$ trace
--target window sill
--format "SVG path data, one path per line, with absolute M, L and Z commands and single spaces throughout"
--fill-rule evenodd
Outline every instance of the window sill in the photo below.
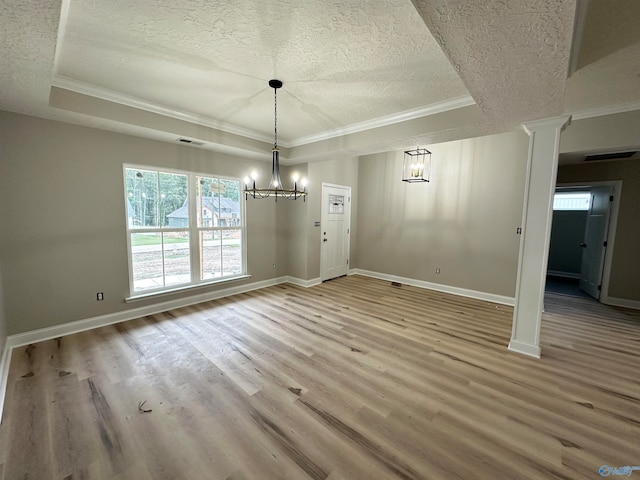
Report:
M 124 299 L 124 303 L 134 303 L 136 302 L 154 298 L 158 298 L 171 295 L 178 293 L 192 291 L 208 287 L 246 279 L 251 277 L 251 275 L 240 275 L 235 277 L 216 280 L 195 284 L 186 285 L 160 291 L 155 291 L 147 293 L 142 293 L 130 296 Z

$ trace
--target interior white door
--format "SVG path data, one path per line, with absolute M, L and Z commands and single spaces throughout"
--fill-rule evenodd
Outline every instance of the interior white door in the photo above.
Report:
M 351 193 L 351 187 L 323 184 L 322 189 L 321 232 L 321 280 L 324 281 L 348 274 L 349 248 Z
M 580 279 L 580 289 L 594 298 L 599 299 L 606 247 L 613 186 L 602 186 L 591 188 L 591 202 L 588 214 L 584 242 L 580 245 L 583 249 L 582 255 Z

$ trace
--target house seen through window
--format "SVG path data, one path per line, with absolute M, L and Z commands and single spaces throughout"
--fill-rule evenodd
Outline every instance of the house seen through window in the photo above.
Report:
M 239 181 L 178 171 L 163 171 L 146 168 L 125 167 L 125 184 L 127 215 L 127 232 L 129 247 L 130 290 L 133 295 L 143 292 L 159 291 L 238 276 L 245 273 L 244 218 Z

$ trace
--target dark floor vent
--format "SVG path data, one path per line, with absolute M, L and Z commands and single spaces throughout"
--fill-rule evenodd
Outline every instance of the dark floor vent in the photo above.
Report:
M 619 152 L 615 153 L 601 154 L 587 155 L 584 160 L 585 161 L 611 160 L 618 159 L 623 159 L 630 158 L 638 152 L 636 151 L 628 151 L 626 152 Z
M 398 282 L 392 281 L 391 284 L 392 286 L 397 287 L 401 287 L 402 285 L 402 284 Z

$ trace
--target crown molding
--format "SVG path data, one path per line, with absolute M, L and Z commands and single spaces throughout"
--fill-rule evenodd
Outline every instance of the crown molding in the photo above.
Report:
M 640 110 L 640 102 L 629 103 L 610 106 L 597 107 L 576 112 L 572 114 L 572 120 L 578 120 L 585 119 L 615 114 L 628 112 L 636 110 Z
M 522 124 L 523 128 L 528 135 L 530 135 L 537 130 L 547 128 L 557 128 L 561 130 L 565 128 L 570 122 L 572 117 L 569 115 L 563 115 L 559 116 L 526 122 Z
M 475 105 L 475 101 L 468 95 L 425 106 L 420 107 L 362 122 L 312 135 L 298 138 L 291 141 L 289 147 L 295 147 L 338 137 L 345 135 L 357 133 L 376 128 L 383 127 L 415 119 L 449 111 L 468 106 Z
M 162 105 L 150 102 L 131 96 L 59 75 L 54 75 L 51 82 L 52 86 L 75 92 L 81 94 L 90 96 L 157 114 L 188 122 L 233 134 L 268 143 L 273 142 L 272 137 L 259 134 L 252 130 L 247 129 L 215 120 L 211 118 L 193 114 Z
M 272 137 L 259 134 L 254 131 L 215 120 L 211 118 L 194 114 L 144 100 L 60 75 L 54 75 L 51 81 L 52 86 L 150 112 L 179 120 L 188 122 L 267 143 L 272 142 Z M 281 142 L 281 147 L 290 148 L 377 128 L 395 124 L 468 106 L 474 105 L 475 101 L 468 95 L 449 100 L 408 110 L 312 135 L 297 138 L 287 142 Z

